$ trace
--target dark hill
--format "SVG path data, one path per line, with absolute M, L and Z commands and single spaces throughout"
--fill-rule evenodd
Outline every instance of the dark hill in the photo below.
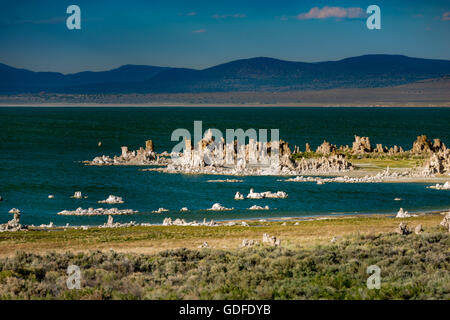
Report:
M 262 57 L 238 60 L 201 70 L 127 65 L 113 70 L 101 72 L 87 72 L 65 75 L 59 73 L 35 72 L 0 65 L 0 93 L 22 93 L 43 91 L 65 93 L 174 93 L 248 91 L 271 91 L 316 90 L 338 88 L 368 88 L 392 86 L 410 83 L 426 79 L 437 78 L 450 75 L 450 61 L 415 58 L 398 55 L 367 55 L 340 60 L 312 63 L 294 62 Z

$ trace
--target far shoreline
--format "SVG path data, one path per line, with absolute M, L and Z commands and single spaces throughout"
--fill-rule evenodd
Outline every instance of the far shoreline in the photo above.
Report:
M 78 103 L 70 104 L 66 103 L 32 104 L 6 104 L 0 103 L 0 107 L 8 107 L 12 108 L 29 107 L 43 108 L 60 107 L 78 107 L 83 108 L 94 107 L 98 108 L 107 107 L 123 107 L 138 108 L 153 107 L 157 108 L 166 107 L 171 108 L 182 107 L 193 107 L 197 108 L 208 107 L 242 107 L 246 108 L 261 107 L 306 107 L 329 108 L 446 108 L 450 107 L 450 101 L 449 103 L 436 105 L 436 104 L 403 103 L 381 104 L 337 104 L 315 103 L 295 103 L 291 104 L 287 103 L 279 104 L 213 104 L 197 104 L 161 103 L 135 104 L 122 104 L 124 103 L 117 104 L 87 103 L 89 104 Z

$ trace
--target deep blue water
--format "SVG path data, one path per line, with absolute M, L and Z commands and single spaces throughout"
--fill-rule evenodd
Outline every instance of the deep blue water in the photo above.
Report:
M 112 207 L 96 203 L 111 194 L 123 197 L 126 203 L 115 207 L 141 211 L 139 215 L 115 217 L 115 221 L 131 221 L 159 223 L 167 216 L 182 217 L 187 220 L 248 218 L 315 215 L 333 213 L 373 213 L 396 212 L 400 206 L 410 211 L 450 208 L 450 191 L 439 191 L 425 188 L 427 184 L 333 184 L 317 185 L 313 183 L 280 182 L 278 177 L 243 177 L 244 183 L 208 183 L 207 180 L 227 177 L 180 175 L 138 171 L 139 167 L 88 167 L 79 162 L 102 154 L 111 155 L 120 154 L 120 146 L 126 145 L 133 149 L 143 146 L 146 139 L 153 139 L 157 152 L 170 151 L 177 142 L 170 141 L 171 132 L 180 127 L 193 132 L 193 120 L 203 120 L 203 130 L 210 128 L 226 129 L 249 128 L 280 129 L 280 138 L 303 148 L 308 141 L 314 149 L 325 139 L 337 145 L 351 144 L 355 134 L 370 137 L 372 144 L 397 145 L 409 150 L 417 135 L 424 134 L 431 138 L 440 138 L 450 146 L 450 108 L 235 108 L 109 108 L 105 107 L 61 108 L 4 108 L 0 109 L 0 194 L 4 199 L 0 204 L 0 223 L 10 219 L 8 212 L 13 206 L 21 209 L 24 224 L 37 224 L 53 222 L 57 225 L 99 224 L 106 221 L 106 217 L 62 217 L 55 214 L 62 210 L 73 210 L 79 207 Z M 246 195 L 252 186 L 257 191 L 287 191 L 289 199 L 273 199 L 236 201 L 232 199 L 237 190 Z M 216 202 L 239 210 L 219 213 L 203 211 Z M 255 204 L 277 209 L 268 211 L 249 211 L 245 209 Z M 70 198 L 74 191 L 82 191 L 89 199 L 78 200 Z M 161 206 L 174 211 L 162 214 L 150 214 Z M 188 207 L 191 212 L 181 214 L 177 212 L 182 207 Z M 55 195 L 55 199 L 48 199 L 49 194 Z M 394 201 L 395 196 L 405 200 Z M 102 147 L 98 147 L 98 141 L 102 141 Z

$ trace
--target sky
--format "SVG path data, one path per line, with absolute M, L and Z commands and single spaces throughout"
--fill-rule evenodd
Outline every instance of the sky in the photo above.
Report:
M 265 56 L 286 60 L 312 62 L 338 59 L 366 54 L 401 54 L 414 57 L 450 60 L 450 0 L 404 1 L 393 0 L 345 1 L 274 0 L 270 1 L 240 0 L 192 0 L 188 1 L 170 0 L 87 1 L 81 0 L 24 0 L 8 1 L 0 0 L 0 63 L 36 71 L 53 71 L 68 73 L 90 70 L 94 71 L 107 70 L 128 64 L 182 67 L 201 69 L 237 59 Z M 369 30 L 366 26 L 366 10 L 369 5 L 378 5 L 381 10 L 381 30 Z M 78 5 L 81 10 L 81 30 L 69 30 L 66 25 L 67 14 L 66 10 L 69 5 Z

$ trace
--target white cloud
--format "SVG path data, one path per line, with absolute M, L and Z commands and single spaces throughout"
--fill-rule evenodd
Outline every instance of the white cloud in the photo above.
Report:
M 442 21 L 450 21 L 450 11 L 446 11 L 448 12 L 444 12 L 441 18 Z
M 318 19 L 335 18 L 339 18 L 343 19 L 345 18 L 349 19 L 362 18 L 367 16 L 365 12 L 362 8 L 356 7 L 351 7 L 347 8 L 341 7 L 332 7 L 326 6 L 322 8 L 317 7 L 311 8 L 308 12 L 297 15 L 296 18 L 300 20 Z
M 178 13 L 178 16 L 195 16 L 198 14 L 195 12 L 190 12 L 186 13 Z
M 238 13 L 234 14 L 221 14 L 223 15 L 216 14 L 212 16 L 214 19 L 218 19 L 235 18 L 246 18 L 247 16 L 246 14 Z

